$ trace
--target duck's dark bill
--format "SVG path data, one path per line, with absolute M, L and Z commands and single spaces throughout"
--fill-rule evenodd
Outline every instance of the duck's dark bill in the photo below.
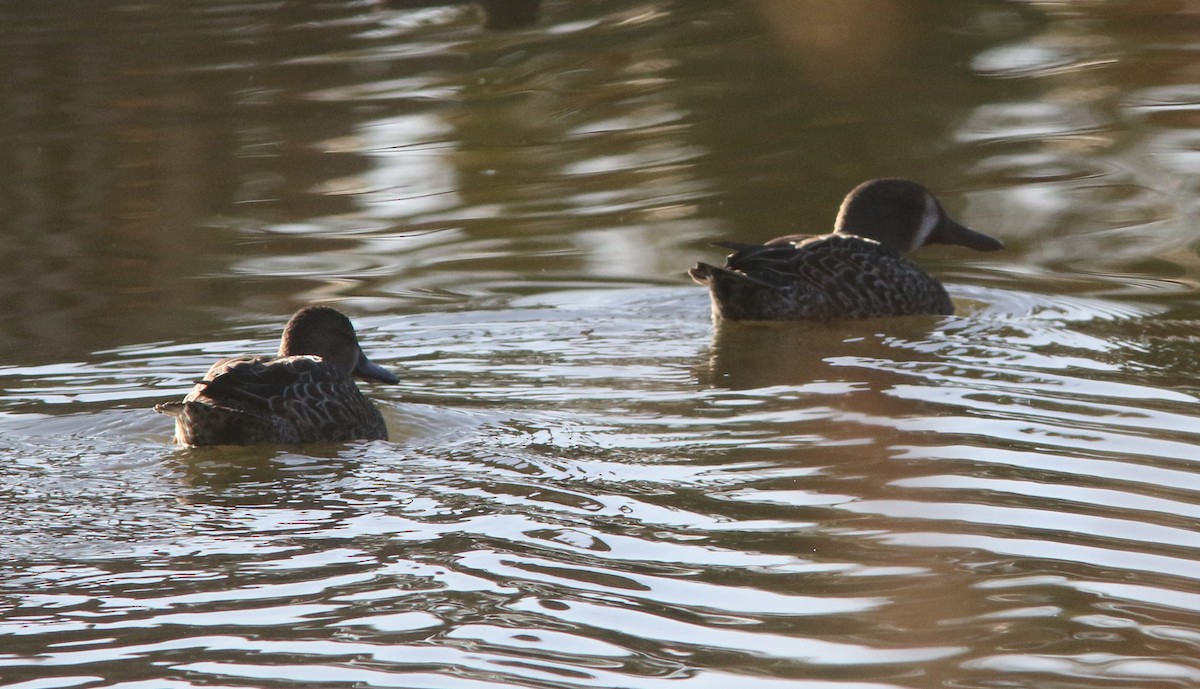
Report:
M 358 362 L 353 372 L 357 376 L 366 380 L 390 384 L 395 384 L 399 382 L 398 377 L 386 368 L 372 362 L 364 355 L 360 355 Z
M 933 235 L 928 243 L 941 243 L 959 245 L 981 251 L 992 251 L 1005 248 L 1003 242 L 993 237 L 966 227 L 946 217 L 935 229 Z

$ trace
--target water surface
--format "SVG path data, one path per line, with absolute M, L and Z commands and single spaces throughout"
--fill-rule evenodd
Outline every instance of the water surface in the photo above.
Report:
M 0 263 L 0 687 L 829 687 L 1200 687 L 1200 495 L 1195 348 L 1200 336 L 1195 225 L 1199 172 L 1192 12 L 1178 2 L 1080 3 L 918 0 L 880 4 L 779 0 L 547 0 L 535 25 L 489 31 L 473 7 L 330 1 L 316 4 L 110 2 L 10 3 L 0 10 L 1 208 L 6 245 Z M 706 295 L 684 272 L 694 261 L 719 259 L 711 239 L 754 240 L 828 228 L 843 193 L 864 179 L 891 174 L 923 180 L 957 218 L 1008 243 L 1000 254 L 928 248 L 917 259 L 948 284 L 958 315 L 828 324 L 712 325 Z M 273 349 L 287 314 L 312 300 L 334 303 L 353 317 L 368 354 L 402 374 L 399 386 L 370 386 L 393 440 L 332 446 L 175 449 L 153 403 L 178 397 L 220 355 Z

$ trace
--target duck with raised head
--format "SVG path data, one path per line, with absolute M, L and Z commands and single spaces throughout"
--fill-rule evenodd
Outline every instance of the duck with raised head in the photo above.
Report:
M 733 250 L 722 267 L 699 263 L 688 272 L 692 279 L 710 289 L 714 318 L 730 320 L 833 320 L 925 314 L 954 314 L 954 305 L 942 284 L 904 256 L 919 247 L 934 243 L 955 244 L 982 251 L 999 250 L 1005 245 L 999 240 L 961 225 L 950 217 L 930 191 L 918 183 L 900 178 L 871 179 L 854 188 L 843 200 L 832 233 L 813 236 L 793 235 L 776 238 L 761 245 L 724 242 L 715 244 Z
M 353 377 L 390 384 L 399 382 L 397 377 L 387 369 L 370 361 L 363 352 L 352 324 L 345 315 L 328 306 L 314 305 L 302 308 L 287 321 L 277 356 L 245 356 L 217 361 L 182 401 L 156 405 L 155 411 L 175 417 L 174 443 L 187 446 L 234 445 L 281 443 L 340 442 L 354 440 L 387 440 L 387 430 L 381 413 L 357 387 Z

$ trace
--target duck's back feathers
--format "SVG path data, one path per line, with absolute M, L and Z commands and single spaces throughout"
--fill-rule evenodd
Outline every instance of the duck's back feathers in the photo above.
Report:
M 693 279 L 710 287 L 715 315 L 730 320 L 826 320 L 924 314 L 953 314 L 953 303 L 940 283 L 894 250 L 875 241 L 847 234 L 829 234 L 812 237 L 789 237 L 762 245 L 726 243 L 720 245 L 734 250 L 722 268 L 701 263 L 690 271 Z
M 216 445 L 225 444 L 336 442 L 358 439 L 387 439 L 387 434 L 382 415 L 360 391 L 354 381 L 317 356 L 243 357 L 218 362 L 182 401 L 160 405 L 155 409 L 177 417 L 176 442 L 183 445 Z

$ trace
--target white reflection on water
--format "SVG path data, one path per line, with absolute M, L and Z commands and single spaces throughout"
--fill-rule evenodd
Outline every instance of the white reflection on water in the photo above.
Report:
M 38 351 L 65 340 L 69 355 L 0 368 L 0 663 L 7 686 L 337 686 L 842 687 L 1124 685 L 1195 679 L 1198 490 L 1195 382 L 1194 109 L 1186 106 L 1194 52 L 1173 26 L 1157 39 L 1083 40 L 1082 30 L 1121 34 L 1125 21 L 1101 26 L 1072 17 L 1106 9 L 1035 3 L 1067 18 L 1023 19 L 1012 3 L 899 3 L 865 14 L 852 3 L 764 2 L 745 6 L 805 22 L 755 24 L 743 9 L 705 0 L 668 5 L 546 2 L 562 18 L 513 34 L 480 33 L 468 11 L 345 7 L 341 21 L 260 22 L 183 69 L 135 51 L 154 78 L 112 93 L 72 81 L 64 95 L 17 88 L 13 145 L 31 162 L 71 161 L 42 182 L 36 165 L 17 165 L 12 328 Z M 948 282 L 960 315 L 857 323 L 710 325 L 705 293 L 682 275 L 711 238 L 761 238 L 825 223 L 846 184 L 883 172 L 927 177 L 1012 248 L 988 257 L 924 250 L 917 259 Z M 371 357 L 403 371 L 401 385 L 367 389 L 385 413 L 394 441 L 299 448 L 171 449 L 169 419 L 151 413 L 150 402 L 179 396 L 219 355 L 274 350 L 282 313 L 300 299 L 329 297 L 351 311 Z M 56 148 L 70 127 L 25 137 L 49 118 L 42 101 L 84 118 L 82 139 L 121 149 L 91 165 Z M 91 229 L 110 204 L 134 207 L 100 232 Z M 59 64 L 54 43 L 25 64 Z M 165 244 L 161 206 L 183 239 Z M 102 327 L 117 315 L 159 328 Z M 116 284 L 79 277 L 141 275 L 153 276 Z M 171 153 L 137 173 L 154 146 Z M 63 201 L 41 187 L 85 190 Z M 225 163 L 192 164 L 209 147 Z M 219 190 L 190 205 L 191 190 Z M 181 91 L 157 90 L 180 75 Z
M 21 480 L 10 465 L 7 484 L 23 496 L 3 534 L 9 561 L 27 563 L 8 583 L 11 600 L 32 613 L 0 623 L 0 634 L 73 641 L 2 661 L 10 668 L 156 662 L 184 653 L 175 667 L 207 679 L 281 681 L 303 670 L 329 684 L 362 680 L 402 687 L 431 666 L 454 686 L 554 680 L 557 685 L 657 684 L 655 676 L 718 654 L 735 660 L 696 673 L 698 687 L 742 664 L 783 663 L 792 668 L 848 667 L 868 681 L 871 668 L 972 667 L 989 672 L 996 654 L 972 640 L 997 622 L 1056 627 L 1072 604 L 988 598 L 1027 567 L 1058 574 L 1040 585 L 1046 601 L 1122 583 L 1119 572 L 1160 578 L 1138 595 L 1169 607 L 1175 581 L 1193 579 L 1196 538 L 1178 519 L 1195 518 L 1194 479 L 1177 462 L 1195 459 L 1186 426 L 1193 395 L 1157 392 L 1126 377 L 1107 336 L 1071 328 L 1131 321 L 1134 305 L 1081 300 L 1058 310 L 1028 294 L 1008 304 L 987 304 L 985 289 L 971 294 L 1006 316 L 917 320 L 881 333 L 877 322 L 811 329 L 802 325 L 724 330 L 710 343 L 706 296 L 700 289 L 649 288 L 541 295 L 509 309 L 359 319 L 366 349 L 406 374 L 399 387 L 372 386 L 396 441 L 330 448 L 326 457 L 291 450 L 171 451 L 165 445 L 169 423 L 146 410 L 144 381 L 161 375 L 163 394 L 203 369 L 215 351 L 268 349 L 277 325 L 250 328 L 262 338 L 121 348 L 79 365 L 7 370 L 25 384 L 8 392 L 8 404 L 54 410 L 94 378 L 136 409 L 52 416 L 63 436 L 10 412 L 4 419 L 10 450 L 58 458 L 35 467 L 65 481 Z M 793 355 L 796 369 L 778 368 L 770 385 L 733 390 L 720 382 L 749 380 L 725 348 L 737 344 L 752 367 Z M 949 634 L 913 611 L 913 591 L 959 600 Z M 133 446 L 154 462 L 115 471 L 101 457 Z M 171 637 L 148 644 L 124 635 L 136 629 L 156 629 Z M 59 538 L 46 530 L 69 509 L 74 525 Z M 378 665 L 364 675 L 343 665 L 348 656 Z M 246 631 L 212 637 L 218 626 Z M 1143 355 L 1161 346 L 1148 338 Z
M 362 143 L 360 149 L 347 151 L 370 156 L 372 164 L 359 186 L 357 207 L 368 217 L 394 219 L 396 204 L 402 204 L 406 216 L 419 220 L 427 216 L 445 214 L 462 206 L 462 200 L 455 191 L 458 183 L 456 170 L 446 156 L 454 151 L 446 142 L 451 138 L 452 128 L 440 117 L 425 113 L 418 113 L 361 123 L 358 133 Z
M 612 606 L 577 602 L 548 605 L 546 601 L 523 600 L 511 605 L 511 609 L 547 616 L 567 622 L 574 626 L 597 628 L 621 635 L 636 629 L 639 636 L 666 643 L 689 647 L 699 642 L 708 649 L 736 650 L 749 653 L 757 657 L 797 659 L 816 664 L 843 665 L 905 663 L 917 663 L 955 655 L 965 652 L 964 647 L 917 648 L 911 647 L 900 650 L 881 649 L 858 645 L 764 634 L 761 630 L 747 631 L 737 630 L 737 626 L 755 627 L 753 620 L 727 619 L 705 620 L 708 624 L 687 623 L 644 612 L 618 608 Z

